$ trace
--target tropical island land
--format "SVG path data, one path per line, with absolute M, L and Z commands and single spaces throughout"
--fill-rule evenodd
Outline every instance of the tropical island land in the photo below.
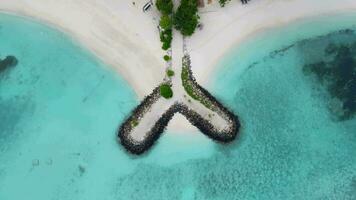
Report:
M 133 87 L 137 95 L 141 99 L 148 94 L 160 83 L 165 72 L 165 61 L 161 58 L 165 51 L 161 49 L 157 26 L 159 24 L 160 14 L 155 8 L 145 13 L 141 9 L 147 2 L 146 0 L 128 1 L 105 0 L 101 1 L 89 0 L 78 0 L 74 2 L 66 3 L 54 1 L 38 0 L 30 3 L 24 0 L 1 1 L 0 11 L 26 16 L 45 22 L 67 33 L 95 54 L 102 60 L 118 71 Z M 286 1 L 281 0 L 255 1 L 250 1 L 247 7 L 239 1 L 232 0 L 222 9 L 217 1 L 207 4 L 203 8 L 199 8 L 200 21 L 204 26 L 204 31 L 198 31 L 188 39 L 193 71 L 198 82 L 204 86 L 208 83 L 208 79 L 215 67 L 220 57 L 230 49 L 240 43 L 253 34 L 276 26 L 280 26 L 302 18 L 353 10 L 356 8 L 356 2 L 351 0 L 335 1 L 331 0 L 323 1 L 294 0 Z
M 219 102 L 207 91 L 196 83 L 191 68 L 191 63 L 189 54 L 186 46 L 185 37 L 191 36 L 199 26 L 198 1 L 186 0 L 177 1 L 167 0 L 158 0 L 154 3 L 161 14 L 159 26 L 159 32 L 163 50 L 167 51 L 163 57 L 166 62 L 166 76 L 163 83 L 154 90 L 151 95 L 147 96 L 122 125 L 118 133 L 119 141 L 126 149 L 135 154 L 141 154 L 150 148 L 163 132 L 171 119 L 176 113 L 180 113 L 186 117 L 192 125 L 196 127 L 203 133 L 211 138 L 221 142 L 230 142 L 235 138 L 240 127 L 240 124 L 236 116 Z M 144 8 L 148 8 L 147 6 L 154 6 L 151 0 Z M 225 6 L 225 2 L 220 2 L 221 6 Z
M 179 38 L 178 34 L 172 34 L 178 39 L 173 40 L 171 51 L 166 52 L 161 49 L 159 31 L 157 27 L 160 23 L 161 13 L 153 8 L 147 12 L 142 12 L 142 7 L 148 1 L 115 1 L 111 0 L 101 1 L 78 1 L 65 4 L 58 2 L 37 1 L 29 3 L 25 1 L 20 0 L 1 3 L 1 10 L 31 17 L 44 21 L 68 33 L 87 47 L 105 62 L 114 67 L 134 88 L 138 96 L 142 99 L 153 90 L 153 94 L 163 92 L 169 96 L 180 96 L 170 92 L 169 86 L 169 78 L 182 76 L 173 80 L 181 80 L 182 84 L 172 84 L 172 87 L 184 84 L 183 76 L 189 77 L 191 72 L 189 68 L 193 71 L 196 79 L 203 86 L 208 84 L 209 78 L 220 57 L 233 46 L 255 33 L 276 26 L 286 24 L 294 20 L 329 13 L 335 13 L 356 8 L 356 2 L 350 0 L 336 1 L 311 2 L 306 0 L 299 0 L 285 1 L 281 0 L 259 1 L 252 1 L 245 7 L 238 1 L 230 1 L 222 10 L 218 1 L 204 4 L 204 7 L 199 8 L 198 12 L 202 26 L 202 30 L 196 30 L 195 34 L 188 38 Z M 169 128 L 184 129 L 187 123 L 183 120 L 175 120 Z M 183 61 L 178 58 L 185 57 L 183 46 L 183 40 L 189 52 L 189 59 Z M 166 70 L 169 63 L 173 66 L 182 66 L 187 63 L 186 68 Z M 168 83 L 157 89 L 157 87 L 166 74 Z M 205 115 L 215 117 L 212 122 L 219 122 L 219 116 L 208 113 Z M 159 106 L 159 110 L 166 111 L 171 104 L 167 102 L 166 109 Z M 139 126 L 139 122 L 131 121 L 131 126 Z M 164 113 L 156 113 L 157 118 Z M 172 91 L 180 91 L 174 87 Z M 161 96 L 155 95 L 159 98 L 165 101 Z M 187 82 L 195 79 L 190 78 Z M 291 7 L 295 9 L 286 9 Z M 189 96 L 195 100 L 193 96 Z

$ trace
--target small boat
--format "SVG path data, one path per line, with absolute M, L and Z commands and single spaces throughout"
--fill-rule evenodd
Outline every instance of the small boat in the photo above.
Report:
M 143 7 L 143 12 L 145 12 L 149 10 L 153 4 L 152 0 L 150 0 L 150 1 L 146 3 Z

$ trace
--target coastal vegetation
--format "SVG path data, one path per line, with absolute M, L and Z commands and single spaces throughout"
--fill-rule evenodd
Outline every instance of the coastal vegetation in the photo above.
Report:
M 165 83 L 166 84 L 162 84 L 160 87 L 160 95 L 165 98 L 168 99 L 172 98 L 173 96 L 173 92 L 170 85 Z
M 190 36 L 194 33 L 197 26 L 199 22 L 199 15 L 197 14 L 198 10 L 198 6 L 197 1 L 193 0 L 181 0 L 181 3 L 176 12 L 174 15 L 174 25 L 176 29 L 180 31 L 182 35 L 186 36 Z
M 172 60 L 171 59 L 171 57 L 167 55 L 166 55 L 162 58 L 166 61 Z
M 198 26 L 200 18 L 198 14 L 198 2 L 194 0 L 181 0 L 180 5 L 174 13 L 173 8 L 173 0 L 156 0 L 156 8 L 160 11 L 161 17 L 159 22 L 160 32 L 160 39 L 162 43 L 162 49 L 167 50 L 171 47 L 172 37 L 172 31 L 173 27 L 181 32 L 182 36 L 189 36 L 193 35 L 195 31 Z M 230 0 L 219 0 L 220 7 L 224 7 Z M 241 0 L 244 5 L 246 3 L 250 0 Z
M 227 3 L 231 1 L 232 0 L 219 0 L 219 3 L 221 7 L 224 7 Z M 241 0 L 242 4 L 246 4 L 249 2 L 247 1 L 251 1 L 249 0 Z
M 162 48 L 163 50 L 167 50 L 171 47 L 172 37 L 172 31 L 173 17 L 172 19 L 173 11 L 173 1 L 171 0 L 157 0 L 156 2 L 156 6 L 159 11 L 160 11 L 161 15 L 160 22 L 159 21 L 160 31 L 160 40 L 162 43 Z
M 172 34 L 172 24 L 178 30 L 185 36 L 189 36 L 193 34 L 199 22 L 198 9 L 198 5 L 197 1 L 193 0 L 181 0 L 181 3 L 175 13 L 173 11 L 173 4 L 172 0 L 156 0 L 156 8 L 160 11 L 161 15 L 159 25 L 161 29 L 160 34 L 161 41 L 163 44 L 163 49 L 166 50 L 170 47 L 170 45 Z
M 168 77 L 172 77 L 176 74 L 175 73 L 173 70 L 169 69 L 170 70 L 166 70 L 168 71 L 166 72 Z
M 201 103 L 206 107 L 212 110 L 213 110 L 213 105 L 212 105 L 210 100 L 206 98 L 206 96 L 200 92 L 199 93 L 199 89 L 195 86 L 198 84 L 196 84 L 194 79 L 192 76 L 190 69 L 190 62 L 188 57 L 186 55 L 183 59 L 183 63 L 181 77 L 183 86 L 188 95 L 195 100 L 199 101 Z
M 161 16 L 159 24 L 161 28 L 165 30 L 173 28 L 172 27 L 172 20 L 170 16 L 169 15 L 165 15 L 165 14 Z
M 160 35 L 160 39 L 162 43 L 162 48 L 163 50 L 167 50 L 171 47 L 171 43 L 173 38 L 172 35 L 172 30 L 170 29 L 166 29 L 168 30 L 161 30 Z
M 180 113 L 184 115 L 192 125 L 196 127 L 204 134 L 213 139 L 223 142 L 228 142 L 233 140 L 236 136 L 240 125 L 237 117 L 220 103 L 206 90 L 196 83 L 195 79 L 191 71 L 191 66 L 189 54 L 184 50 L 185 46 L 184 37 L 193 35 L 199 23 L 198 4 L 197 0 L 181 0 L 180 4 L 175 12 L 173 10 L 173 0 L 156 0 L 156 6 L 161 15 L 159 22 L 160 39 L 162 43 L 162 50 L 169 50 L 162 58 L 168 63 L 166 71 L 166 81 L 160 85 L 147 97 L 142 102 L 133 112 L 131 116 L 124 122 L 120 128 L 118 136 L 122 145 L 130 152 L 136 154 L 140 154 L 148 150 L 163 132 L 175 113 Z M 176 66 L 182 67 L 181 76 L 173 78 L 181 78 L 183 90 L 178 91 L 186 91 L 182 93 L 178 92 L 178 95 L 183 95 L 184 99 L 177 98 L 173 99 L 172 78 L 175 74 L 169 61 L 172 59 L 170 49 L 173 37 L 172 32 L 173 28 L 177 29 L 183 36 L 183 51 L 182 66 Z M 157 112 L 163 113 L 153 109 L 159 109 L 163 106 L 152 106 L 156 103 L 161 103 L 164 102 L 165 106 L 170 105 L 157 120 Z M 193 109 L 191 104 L 196 101 L 202 105 Z M 135 128 L 140 123 L 149 123 L 140 128 Z M 157 101 L 161 98 L 168 100 L 166 101 Z M 153 125 L 151 120 L 156 120 Z
M 132 122 L 132 126 L 135 127 L 139 124 L 138 120 L 137 119 L 133 119 Z
M 173 1 L 171 0 L 156 0 L 156 6 L 159 11 L 164 15 L 168 15 L 172 14 L 173 10 Z
M 230 0 L 219 0 L 219 3 L 221 7 L 224 7 L 228 1 L 232 1 Z
M 189 70 L 187 66 L 183 66 L 182 69 L 181 77 L 182 79 L 182 83 L 185 90 L 189 96 L 196 100 L 199 100 L 197 93 L 196 95 L 195 93 L 192 85 L 189 80 Z

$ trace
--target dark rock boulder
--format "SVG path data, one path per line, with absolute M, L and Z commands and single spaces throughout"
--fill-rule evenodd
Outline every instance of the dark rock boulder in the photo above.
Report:
M 0 58 L 0 72 L 1 72 L 7 69 L 7 68 L 16 66 L 18 63 L 18 61 L 16 57 L 14 56 L 7 56 L 6 58 L 2 60 Z

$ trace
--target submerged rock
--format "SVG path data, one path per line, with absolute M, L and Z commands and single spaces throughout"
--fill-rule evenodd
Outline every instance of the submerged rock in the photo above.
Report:
M 83 165 L 79 165 L 78 168 L 80 177 L 81 176 L 83 176 L 83 175 L 86 171 L 86 169 Z
M 0 58 L 0 72 L 1 72 L 7 69 L 7 68 L 16 66 L 18 63 L 18 61 L 16 57 L 14 56 L 7 56 L 6 58 L 2 60 Z
M 32 166 L 34 167 L 39 166 L 40 162 L 38 159 L 33 159 L 32 162 Z

